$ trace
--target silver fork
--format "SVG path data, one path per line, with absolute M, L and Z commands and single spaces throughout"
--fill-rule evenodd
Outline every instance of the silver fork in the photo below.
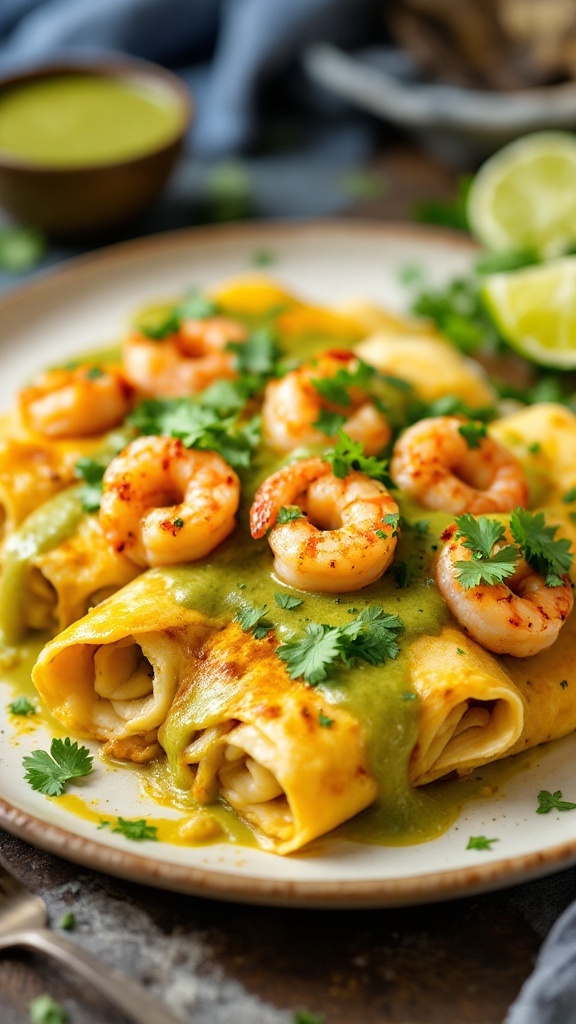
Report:
M 47 927 L 48 917 L 46 906 L 43 900 L 31 892 L 15 878 L 4 861 L 0 857 L 0 950 L 16 947 L 21 947 L 45 953 L 77 973 L 115 1007 L 123 1012 L 126 1017 L 137 1024 L 183 1024 L 155 1001 L 145 989 L 105 966 L 96 959 Z

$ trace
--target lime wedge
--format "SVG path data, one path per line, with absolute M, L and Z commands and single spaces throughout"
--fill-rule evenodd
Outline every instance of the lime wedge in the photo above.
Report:
M 567 369 L 576 368 L 576 256 L 550 261 L 546 263 L 516 271 L 491 275 L 486 278 L 483 287 L 483 298 L 500 332 L 513 348 L 531 361 L 546 366 Z
M 485 247 L 493 251 L 521 251 L 534 252 L 543 257 L 555 257 L 564 254 L 576 241 L 576 135 L 557 131 L 543 131 L 523 137 L 507 145 L 491 157 L 479 170 L 472 184 L 467 201 L 467 215 L 471 231 Z

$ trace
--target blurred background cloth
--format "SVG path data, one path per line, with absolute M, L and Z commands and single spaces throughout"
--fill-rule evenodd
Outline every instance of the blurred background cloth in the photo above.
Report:
M 263 216 L 322 215 L 336 211 L 347 202 L 338 186 L 337 175 L 366 161 L 372 150 L 375 135 L 372 122 L 308 81 L 299 64 L 299 56 L 308 45 L 322 39 L 348 46 L 367 40 L 380 6 L 372 0 L 96 0 L 2 0 L 0 7 L 0 75 L 62 58 L 112 51 L 124 53 L 162 64 L 176 71 L 188 82 L 196 100 L 196 117 L 190 133 L 188 149 L 196 158 L 180 185 L 189 196 L 201 188 L 205 172 L 217 160 L 249 153 L 257 201 L 255 213 Z M 162 227 L 176 226 L 182 215 L 180 208 L 176 214 L 164 216 Z

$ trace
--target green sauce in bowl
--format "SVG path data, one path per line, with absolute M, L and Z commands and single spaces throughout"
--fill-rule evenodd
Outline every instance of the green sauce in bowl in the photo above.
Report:
M 173 92 L 159 84 L 151 85 L 149 81 L 102 74 L 56 74 L 52 76 L 13 85 L 0 93 L 0 154 L 40 166 L 66 168 L 109 164 L 133 159 L 159 149 L 174 140 L 182 129 L 185 115 Z

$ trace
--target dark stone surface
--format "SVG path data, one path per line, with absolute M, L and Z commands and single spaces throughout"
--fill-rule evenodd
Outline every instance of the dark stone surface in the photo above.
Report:
M 192 1024 L 288 1024 L 299 1007 L 323 1015 L 327 1024 L 498 1024 L 530 971 L 542 937 L 576 892 L 576 873 L 572 870 L 543 880 L 485 896 L 415 908 L 362 911 L 326 911 L 256 907 L 214 902 L 138 886 L 78 867 L 35 849 L 13 837 L 0 833 L 0 850 L 21 880 L 46 900 L 53 929 L 67 909 L 74 911 L 78 927 L 67 936 L 114 968 L 139 980 L 176 1013 Z M 27 1005 L 33 997 L 47 991 L 69 1010 L 72 1024 L 117 1024 L 121 1020 L 96 995 L 75 985 L 74 978 L 42 958 L 14 951 L 0 958 L 1 1024 L 20 1024 L 27 1019 Z

